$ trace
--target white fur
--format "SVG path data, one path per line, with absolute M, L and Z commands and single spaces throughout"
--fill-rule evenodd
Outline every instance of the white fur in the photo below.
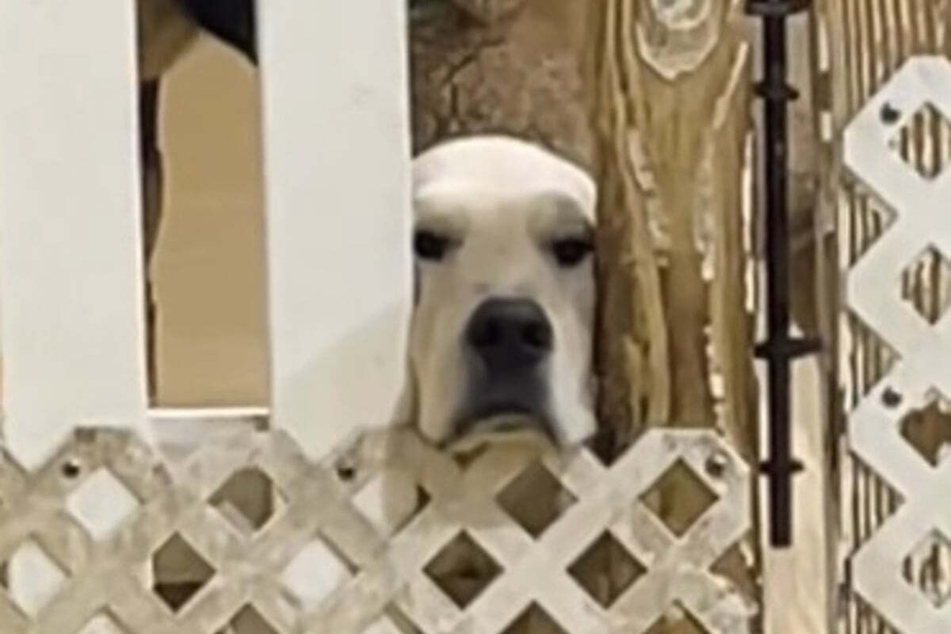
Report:
M 557 191 L 573 198 L 589 220 L 594 221 L 596 204 L 596 185 L 587 173 L 572 163 L 538 146 L 516 138 L 497 135 L 484 135 L 451 140 L 435 146 L 417 157 L 413 162 L 412 179 L 415 198 L 424 198 L 438 191 L 449 190 L 489 189 L 497 196 L 521 196 L 533 192 Z
M 543 148 L 505 136 L 473 136 L 443 143 L 421 154 L 413 163 L 414 207 L 417 225 L 456 237 L 460 245 L 442 262 L 419 261 L 417 270 L 420 293 L 412 318 L 409 365 L 413 384 L 407 387 L 403 405 L 404 416 L 411 417 L 425 436 L 438 443 L 451 435 L 451 418 L 461 402 L 467 378 L 461 334 L 473 311 L 489 296 L 525 297 L 542 306 L 555 332 L 555 346 L 549 363 L 548 382 L 552 396 L 551 413 L 558 441 L 568 445 L 583 441 L 595 430 L 590 377 L 594 318 L 594 273 L 591 258 L 574 268 L 558 267 L 550 251 L 551 241 L 570 232 L 591 231 L 595 214 L 596 186 L 583 170 Z

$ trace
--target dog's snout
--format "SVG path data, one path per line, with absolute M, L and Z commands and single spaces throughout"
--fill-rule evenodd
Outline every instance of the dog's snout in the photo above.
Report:
M 553 332 L 552 327 L 542 308 L 533 300 L 521 298 L 490 298 L 482 303 L 471 317 L 466 333 L 467 342 L 489 369 L 495 369 L 533 365 L 543 360 L 553 348 Z

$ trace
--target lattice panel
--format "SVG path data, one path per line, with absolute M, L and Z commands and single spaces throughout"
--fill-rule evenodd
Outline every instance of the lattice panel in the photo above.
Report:
M 749 529 L 751 485 L 746 465 L 714 432 L 653 430 L 608 468 L 585 449 L 567 457 L 547 455 L 527 466 L 524 455 L 498 447 L 462 466 L 406 431 L 372 432 L 352 440 L 320 462 L 312 462 L 283 431 L 253 432 L 199 447 L 181 463 L 166 464 L 150 448 L 128 433 L 100 429 L 79 431 L 45 466 L 29 474 L 7 458 L 0 472 L 0 562 L 10 562 L 12 573 L 39 574 L 51 583 L 26 595 L 12 583 L 0 595 L 0 623 L 3 634 L 88 634 L 344 633 L 394 634 L 554 632 L 578 633 L 647 632 L 664 616 L 679 611 L 700 631 L 716 634 L 748 633 L 754 606 L 735 587 L 709 570 Z M 670 470 L 687 471 L 713 494 L 705 509 L 678 538 L 642 500 Z M 206 573 L 191 595 L 171 605 L 150 590 L 148 563 L 172 542 L 202 561 Z M 363 498 L 399 470 L 417 484 L 424 504 L 396 530 L 385 530 Z M 250 473 L 273 484 L 278 499 L 268 517 L 247 521 L 221 495 L 237 475 Z M 492 572 L 485 585 L 450 596 L 435 580 L 460 547 L 479 554 L 477 565 Z M 512 491 L 522 486 L 552 492 L 556 511 L 531 514 L 524 504 L 512 506 Z M 615 591 L 607 593 L 598 561 L 630 562 L 632 566 L 611 566 Z
M 878 383 L 860 399 L 849 417 L 849 445 L 859 459 L 892 487 L 902 503 L 852 556 L 853 588 L 862 601 L 890 625 L 904 634 L 945 634 L 951 630 L 951 606 L 948 602 L 948 538 L 951 534 L 951 462 L 941 459 L 942 419 L 939 410 L 951 392 L 951 321 L 947 317 L 948 256 L 951 252 L 951 172 L 941 169 L 923 170 L 913 162 L 904 160 L 898 149 L 909 128 L 925 125 L 941 133 L 929 139 L 935 156 L 943 152 L 947 121 L 951 119 L 951 63 L 940 57 L 917 57 L 908 61 L 861 110 L 844 133 L 844 157 L 847 168 L 894 216 L 893 221 L 847 272 L 847 305 L 895 353 L 895 360 Z M 924 288 L 908 286 L 909 277 Z

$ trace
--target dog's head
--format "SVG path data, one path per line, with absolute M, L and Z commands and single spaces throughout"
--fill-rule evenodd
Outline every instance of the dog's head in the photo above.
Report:
M 595 298 L 592 244 L 596 190 L 592 179 L 576 166 L 537 146 L 504 136 L 476 136 L 445 142 L 417 156 L 413 166 L 415 224 L 416 296 L 411 328 L 410 367 L 415 384 L 414 415 L 421 433 L 440 447 L 460 451 L 493 441 L 546 439 L 560 447 L 581 443 L 595 431 L 590 377 Z

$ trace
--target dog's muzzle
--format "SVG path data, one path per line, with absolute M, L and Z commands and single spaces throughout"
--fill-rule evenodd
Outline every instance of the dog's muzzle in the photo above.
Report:
M 479 305 L 471 317 L 464 332 L 464 344 L 469 372 L 468 390 L 456 427 L 456 437 L 460 439 L 468 435 L 509 435 L 515 433 L 540 433 L 553 440 L 548 410 L 547 363 L 554 349 L 554 332 L 551 324 L 542 308 L 533 300 L 522 298 L 489 298 Z

